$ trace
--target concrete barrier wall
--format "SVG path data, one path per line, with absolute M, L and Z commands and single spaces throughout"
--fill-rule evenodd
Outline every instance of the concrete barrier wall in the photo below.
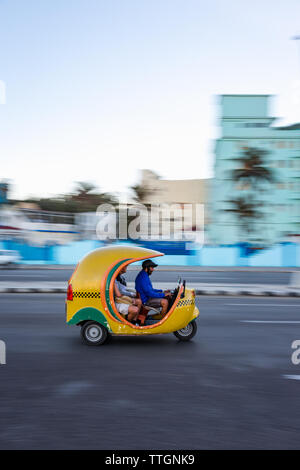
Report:
M 173 254 L 172 250 L 165 250 L 166 255 L 159 259 L 159 264 L 164 265 L 193 266 L 226 266 L 275 267 L 300 267 L 300 244 L 290 243 L 285 243 L 265 249 L 252 252 L 248 255 L 241 246 L 207 246 L 197 249 L 187 250 L 184 254 Z M 90 251 L 104 245 L 103 242 L 91 240 L 76 241 L 64 246 L 31 246 L 25 243 L 9 240 L 0 242 L 0 249 L 6 249 L 19 251 L 23 264 L 48 264 L 75 265 L 86 254 Z M 129 242 L 121 242 L 125 245 L 132 244 Z
M 61 246 L 57 246 L 53 247 L 53 254 L 54 264 L 71 265 L 77 264 L 79 260 L 85 256 L 89 252 L 103 245 L 103 243 L 96 241 L 90 240 L 92 241 L 86 240 L 88 241 L 80 241 L 74 242 L 69 245 Z
M 227 247 L 203 247 L 199 252 L 199 259 L 200 265 L 205 266 L 236 266 L 238 259 L 239 255 L 239 251 L 240 251 L 238 247 Z
M 282 246 L 276 246 L 269 249 L 264 250 L 260 251 L 256 254 L 249 257 L 249 266 L 256 267 L 260 267 L 264 266 L 275 267 L 282 266 Z

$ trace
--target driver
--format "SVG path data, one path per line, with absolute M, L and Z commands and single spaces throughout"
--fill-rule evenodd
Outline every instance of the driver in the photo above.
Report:
M 162 308 L 161 312 L 163 315 L 167 313 L 169 303 L 168 300 L 171 296 L 170 290 L 165 291 L 158 289 L 154 289 L 151 282 L 150 277 L 154 270 L 158 265 L 151 260 L 145 260 L 142 264 L 142 269 L 136 278 L 135 282 L 135 286 L 136 290 L 140 295 L 143 304 L 150 307 L 158 308 Z

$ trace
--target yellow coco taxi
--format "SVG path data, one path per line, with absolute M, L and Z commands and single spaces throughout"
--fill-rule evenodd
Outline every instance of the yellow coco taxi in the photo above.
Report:
M 167 313 L 163 317 L 158 310 L 149 312 L 149 315 L 154 313 L 150 322 L 146 321 L 144 326 L 137 326 L 127 321 L 123 315 L 118 312 L 115 305 L 113 288 L 115 279 L 123 267 L 138 261 L 156 257 L 164 255 L 160 252 L 128 245 L 122 246 L 111 246 L 94 250 L 85 256 L 78 264 L 68 284 L 66 307 L 67 324 L 81 325 L 81 334 L 84 341 L 90 345 L 99 345 L 104 343 L 110 335 L 142 335 L 174 333 L 177 338 L 183 341 L 191 339 L 197 331 L 196 319 L 200 313 L 195 304 L 195 291 L 185 287 L 185 282 L 179 282 L 177 286 L 172 292 L 172 296 Z

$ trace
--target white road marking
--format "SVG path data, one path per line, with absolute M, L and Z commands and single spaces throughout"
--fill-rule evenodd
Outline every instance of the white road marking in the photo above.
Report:
M 215 279 L 227 280 L 225 281 L 235 279 L 234 277 L 230 277 L 229 275 L 229 277 L 219 276 L 212 276 L 214 280 Z M 201 277 L 207 278 L 207 276 L 203 276 Z M 200 276 L 196 276 L 194 277 L 199 277 L 200 279 Z
M 255 320 L 240 320 L 240 322 L 249 323 L 256 323 L 273 324 L 300 324 L 300 321 L 275 321 Z
M 289 379 L 296 380 L 300 380 L 300 375 L 283 375 L 284 378 Z
M 269 307 L 267 306 L 274 307 L 272 306 L 281 307 L 296 307 L 300 308 L 300 303 L 298 304 L 274 304 L 262 303 L 258 303 L 252 302 L 254 303 L 227 303 L 224 305 L 237 306 L 260 306 Z

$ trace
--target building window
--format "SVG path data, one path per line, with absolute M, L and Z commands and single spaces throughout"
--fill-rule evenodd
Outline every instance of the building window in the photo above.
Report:
M 243 127 L 250 128 L 261 128 L 268 127 L 268 123 L 245 123 L 244 122 Z
M 245 190 L 249 190 L 251 187 L 252 186 L 248 183 L 238 183 L 235 185 L 235 189 L 238 190 L 242 191 Z

